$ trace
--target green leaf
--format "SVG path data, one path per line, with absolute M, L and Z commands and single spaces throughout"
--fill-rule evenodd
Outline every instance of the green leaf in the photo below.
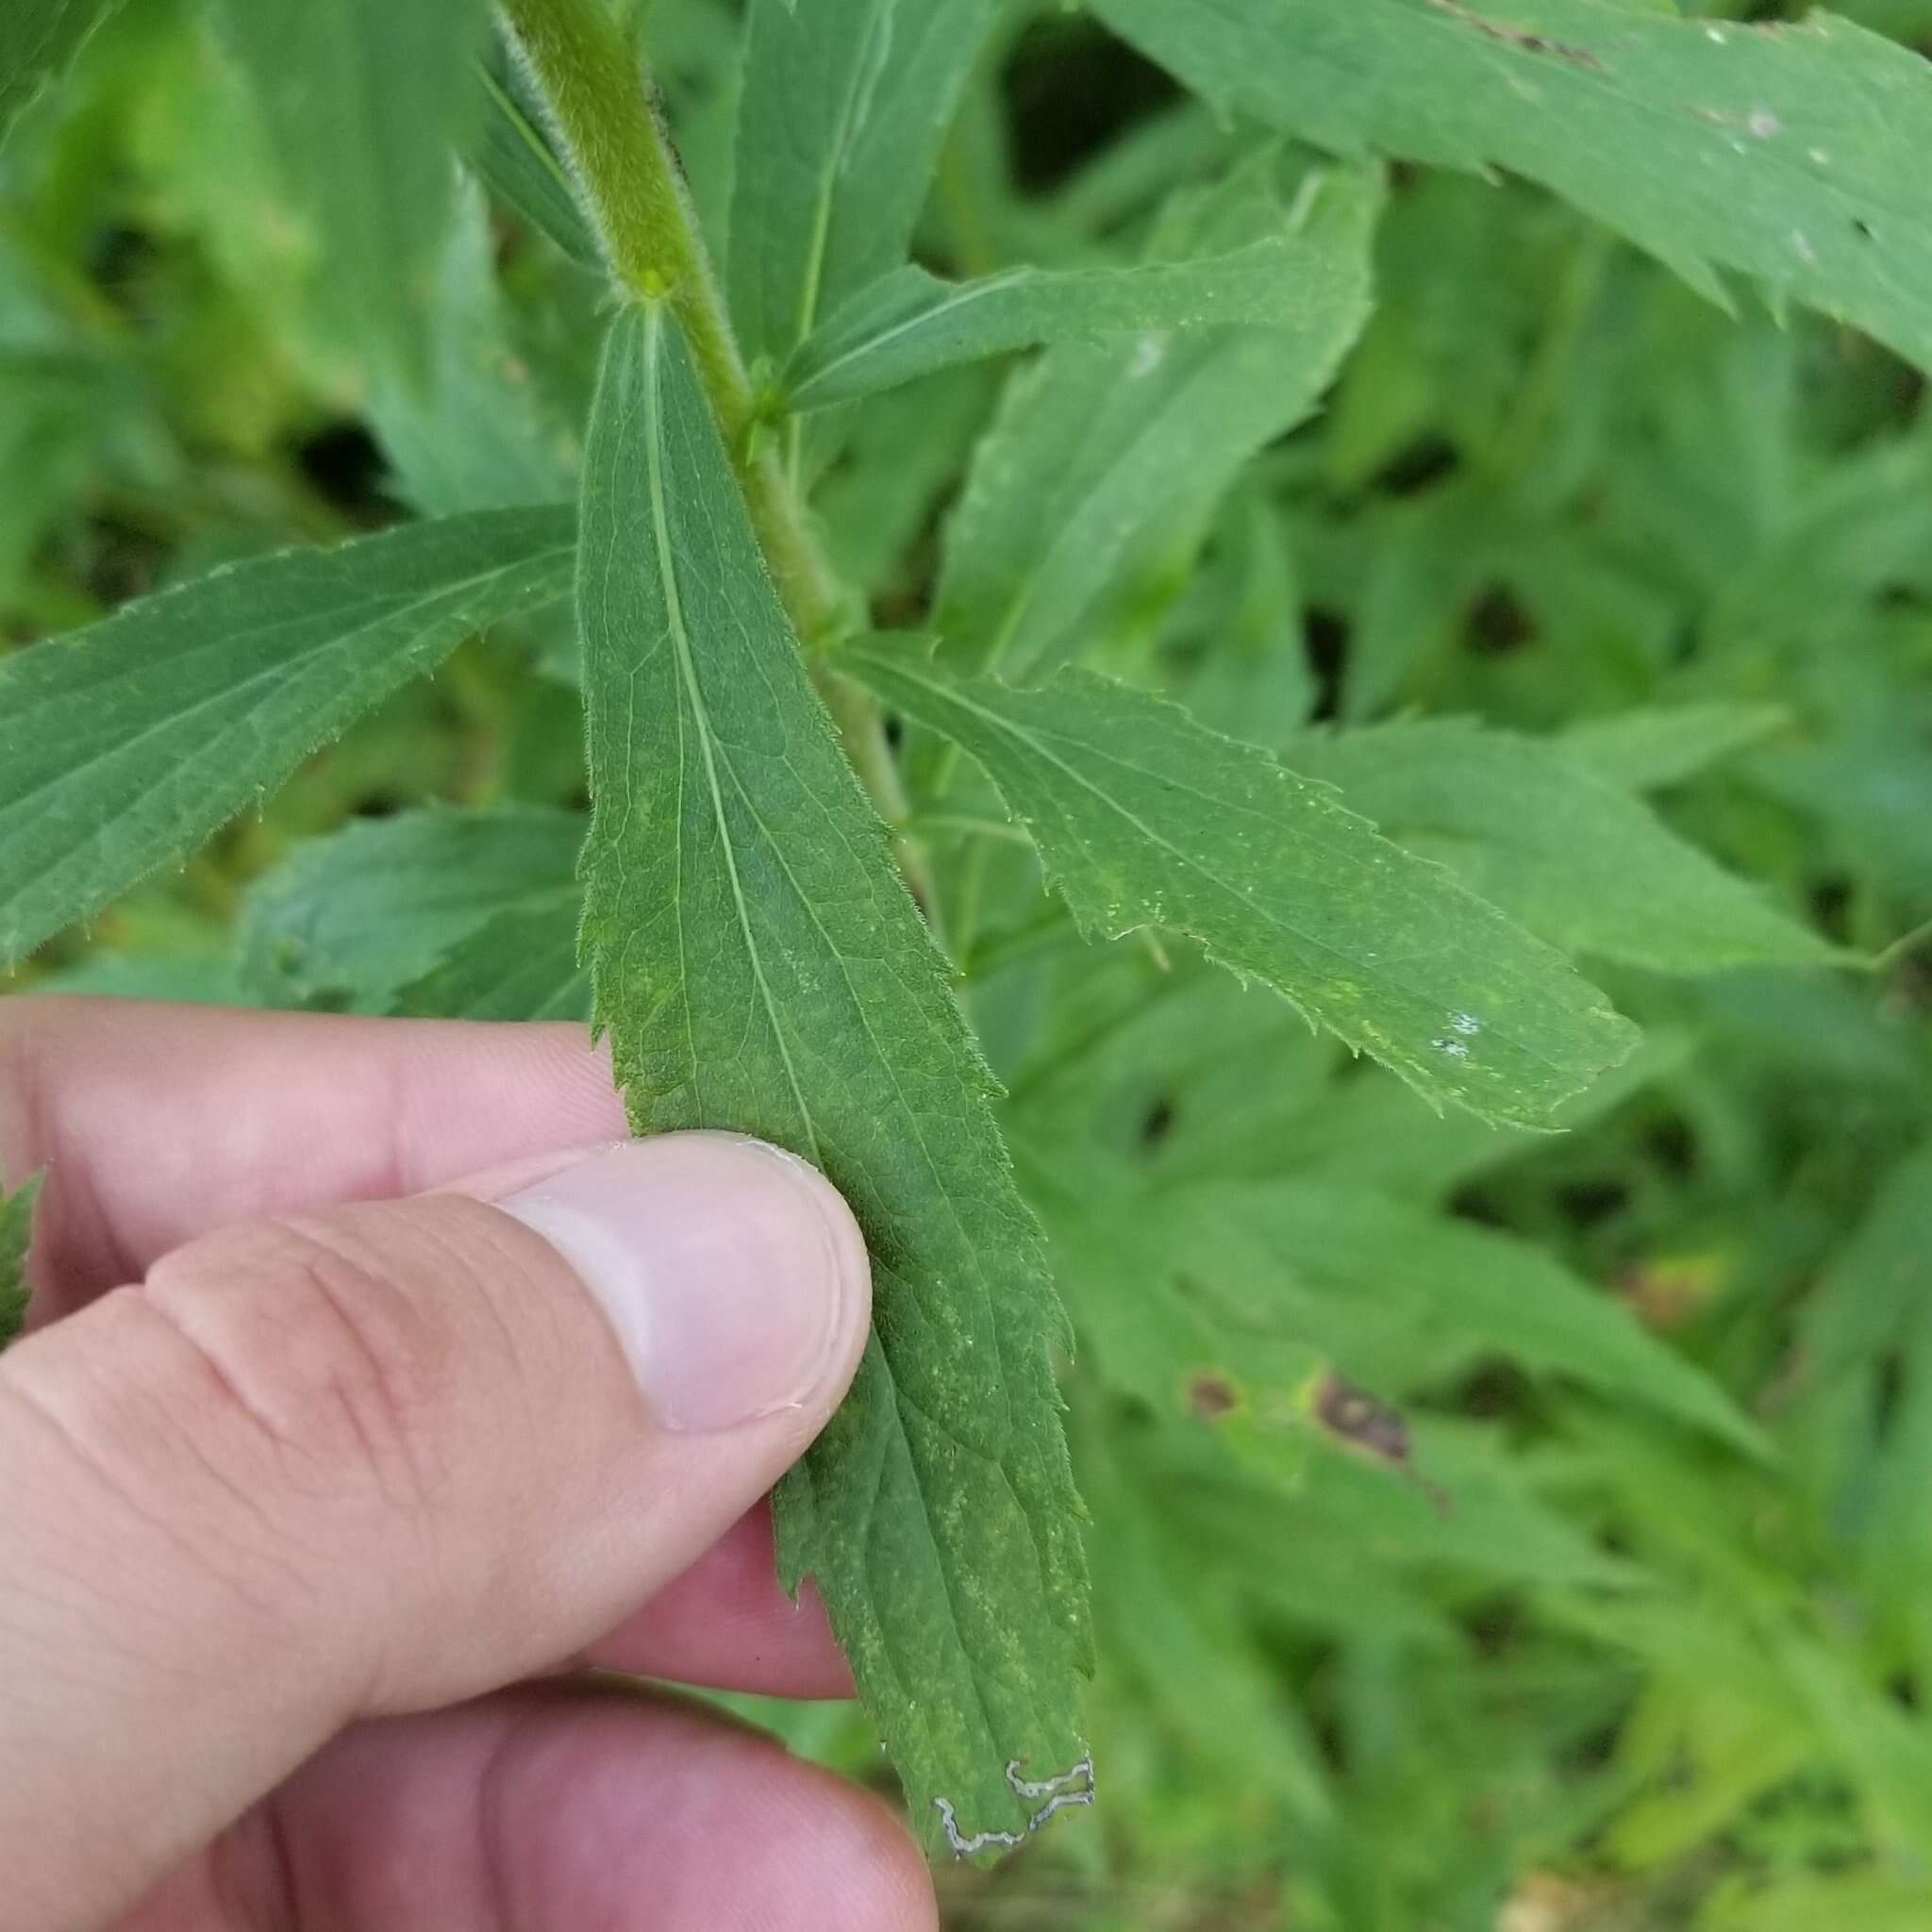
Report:
M 1665 972 L 1703 973 L 1758 963 L 1823 963 L 1837 958 L 1833 947 L 1668 829 L 1644 803 L 1544 742 L 1454 719 L 1402 722 L 1337 734 L 1307 734 L 1286 751 L 1297 769 L 1338 786 L 1345 802 L 1394 837 L 1451 864 L 1474 890 L 1560 947 Z
M 1257 1339 L 1251 1324 L 1236 1333 L 1218 1307 L 1203 1301 L 1182 1267 L 1166 1266 L 1167 1195 L 1150 1195 L 1146 1176 L 1122 1161 L 1098 1158 L 1066 1136 L 1048 1141 L 1027 1138 L 1023 1122 L 1013 1137 L 1024 1194 L 1047 1230 L 1056 1275 L 1075 1324 L 1083 1379 L 1134 1397 L 1158 1416 L 1179 1417 L 1196 1413 L 1203 1386 L 1211 1388 L 1216 1406 L 1287 1394 L 1313 1378 L 1324 1365 L 1320 1351 L 1300 1340 Z
M 481 132 L 471 146 L 472 166 L 499 198 L 579 266 L 603 273 L 604 258 L 569 173 L 518 86 L 518 77 L 508 61 L 493 58 L 483 67 L 482 83 L 486 100 Z
M 1714 701 L 1702 703 L 1643 708 L 1581 722 L 1566 728 L 1556 742 L 1562 754 L 1610 782 L 1632 790 L 1657 789 L 1676 784 L 1779 731 L 1790 723 L 1789 713 L 1776 705 Z
M 1221 508 L 1208 553 L 1191 589 L 1177 602 L 1165 628 L 1163 655 L 1174 669 L 1178 688 L 1167 687 L 1204 723 L 1258 744 L 1274 747 L 1305 724 L 1320 695 L 1309 657 L 1295 537 L 1264 488 L 1238 483 Z
M 801 345 L 786 366 L 779 388 L 787 407 L 804 411 L 867 396 L 955 364 L 1049 342 L 1235 325 L 1268 326 L 1291 314 L 1305 293 L 1305 255 L 1285 237 L 1275 236 L 1204 260 L 1059 271 L 1018 267 L 966 283 L 947 283 L 915 265 L 902 267 L 853 296 Z
M 1335 1179 L 1304 1182 L 1204 1183 L 1172 1189 L 1148 1224 L 1148 1248 L 1223 1299 L 1226 1315 L 1318 1347 L 1355 1379 L 1397 1392 L 1465 1372 L 1495 1353 L 1619 1400 L 1641 1404 L 1761 1456 L 1762 1435 L 1707 1375 L 1645 1330 L 1629 1312 L 1526 1241 Z
M 8 1191 L 0 1180 L 0 1349 L 4 1349 L 19 1333 L 26 1314 L 29 1293 L 25 1278 L 25 1265 L 31 1239 L 33 1211 L 44 1175 L 32 1174 L 18 1189 Z
M 435 293 L 425 321 L 426 363 L 410 377 L 388 367 L 375 372 L 367 407 L 372 427 L 393 469 L 396 493 L 419 513 L 435 516 L 554 502 L 574 494 L 576 450 L 572 436 L 548 417 L 526 365 L 512 348 L 493 267 L 494 241 L 480 196 L 473 189 L 462 195 L 437 265 Z
M 1532 1124 L 1629 1052 L 1636 1034 L 1554 949 L 1523 932 L 1439 867 L 1404 853 L 1335 799 L 1255 747 L 1213 734 L 1165 700 L 1072 671 L 1035 692 L 952 677 L 903 648 L 857 650 L 841 660 L 894 708 L 958 744 L 981 764 L 1037 841 L 1047 871 L 1091 938 L 1110 939 L 1147 925 L 1194 934 L 1224 965 L 1270 985 L 1352 1046 L 1383 1061 L 1434 1104 L 1453 1102 L 1493 1121 Z
M 1923 1332 L 1926 1318 L 1926 1255 L 1932 1251 L 1932 1141 L 1927 1141 L 1896 1163 L 1885 1176 L 1870 1208 L 1799 1313 L 1799 1367 L 1806 1381 L 1823 1384 L 1853 1369 L 1879 1364 Z
M 290 551 L 252 559 L 142 601 L 82 631 L 31 646 L 0 663 L 0 962 L 14 962 L 63 925 L 87 918 L 153 869 L 181 861 L 228 819 L 284 780 L 306 755 L 480 626 L 555 598 L 567 582 L 574 547 L 574 516 L 561 508 L 487 512 L 422 524 L 321 551 Z
M 993 0 L 751 0 L 742 75 L 727 259 L 727 292 L 745 355 L 778 364 L 850 295 L 902 263 L 951 114 L 993 18 Z
M 1157 1507 L 1166 1502 L 1171 1485 L 1148 1480 L 1144 1470 L 1120 1464 L 1101 1430 L 1090 1427 L 1079 1438 L 1080 1466 L 1095 1500 L 1094 1562 L 1097 1604 L 1110 1666 L 1130 1673 L 1170 1733 L 1188 1754 L 1188 1767 L 1197 1778 L 1233 1758 L 1244 1788 L 1260 1787 L 1301 1820 L 1320 1819 L 1332 1811 L 1306 1714 L 1246 1625 L 1234 1591 L 1202 1589 L 1197 1554 L 1166 1535 Z
M 590 977 L 579 965 L 575 892 L 564 897 L 533 902 L 496 913 L 454 944 L 435 966 L 398 994 L 395 1010 L 411 1015 L 489 1021 L 590 1020 L 592 1008 Z
M 945 968 L 887 855 L 887 838 L 841 758 L 765 570 L 730 466 L 675 326 L 658 309 L 622 315 L 608 346 L 587 451 L 579 588 L 594 822 L 585 862 L 584 953 L 593 974 L 596 1009 L 637 1128 L 732 1127 L 786 1145 L 824 1169 L 859 1216 L 874 1259 L 875 1331 L 850 1399 L 776 1498 L 781 1570 L 790 1585 L 812 1573 L 928 1843 L 942 1848 L 948 1814 L 962 1843 L 996 1832 L 1017 1840 L 1044 1808 L 1008 1782 L 1015 1759 L 1036 1782 L 1082 1759 L 1074 1680 L 1088 1655 L 1085 1572 L 1048 1346 L 1065 1325 L 991 1113 L 991 1084 L 951 994 Z
M 345 997 L 359 1009 L 380 1012 L 497 915 L 534 913 L 573 935 L 578 896 L 574 869 L 587 826 L 580 814 L 522 806 L 461 812 L 438 807 L 374 821 L 354 821 L 332 835 L 305 841 L 251 887 L 243 906 L 238 936 L 244 979 L 258 997 L 291 1004 Z
M 425 350 L 424 322 L 432 296 L 436 257 L 454 186 L 453 156 L 480 119 L 483 95 L 476 64 L 488 24 L 486 0 L 216 0 L 223 34 L 253 83 L 290 195 L 312 223 L 326 305 L 364 341 L 388 352 L 407 368 L 421 367 Z
M 0 146 L 17 117 L 45 87 L 61 74 L 91 32 L 115 10 L 121 0 L 8 0 L 0 10 Z
M 871 400 L 843 423 L 843 460 L 824 476 L 811 503 L 832 557 L 849 581 L 871 591 L 881 588 L 907 566 L 908 549 L 937 507 L 951 491 L 996 394 L 993 372 L 983 365 L 958 369 L 934 382 Z
M 1058 346 L 1014 380 L 977 454 L 965 492 L 947 528 L 937 623 L 948 662 L 976 670 L 995 662 L 1014 675 L 1071 651 L 1079 625 L 1153 533 L 1167 528 L 1177 513 L 1205 515 L 1247 458 L 1307 414 L 1369 313 L 1372 239 L 1382 192 L 1375 175 L 1350 171 L 1305 181 L 1292 233 L 1278 237 L 1284 212 L 1271 163 L 1243 170 L 1207 201 L 1171 216 L 1157 250 L 1161 256 L 1229 252 L 1271 235 L 1293 258 L 1294 298 L 1273 325 Z
M 1824 13 L 1796 25 L 1734 26 L 1593 0 L 1357 0 L 1343 7 L 1283 0 L 1094 0 L 1105 22 L 1217 106 L 1349 156 L 1369 152 L 1462 169 L 1504 168 L 1545 185 L 1644 248 L 1721 303 L 1723 268 L 1757 277 L 1774 301 L 1790 297 L 1854 324 L 1922 365 L 1932 360 L 1932 221 L 1919 197 L 1900 193 L 1932 148 L 1932 80 L 1920 55 Z
M 1769 1888 L 1728 1886 L 1715 1900 L 1707 1921 L 1708 1932 L 1815 1932 L 1825 1926 L 1857 1927 L 1859 1932 L 1919 1932 L 1924 1925 L 1927 1901 L 1924 1882 L 1916 1875 L 1853 1865 L 1822 1873 L 1804 1872 L 1781 1876 Z
M 1301 1492 L 1287 1502 L 1292 1541 L 1350 1547 L 1357 1561 L 1375 1560 L 1399 1568 L 1440 1567 L 1479 1577 L 1583 1588 L 1629 1590 L 1649 1580 L 1639 1566 L 1606 1550 L 1587 1527 L 1534 1493 L 1525 1458 L 1507 1455 L 1492 1429 L 1448 1418 L 1420 1417 L 1407 1424 L 1412 1439 L 1410 1467 L 1397 1470 L 1334 1446 L 1309 1459 Z

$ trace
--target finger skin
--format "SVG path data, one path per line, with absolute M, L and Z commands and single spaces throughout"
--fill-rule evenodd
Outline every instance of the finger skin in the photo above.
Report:
M 50 1171 L 37 1214 L 33 1272 L 38 1291 L 55 1291 L 42 1318 L 142 1275 L 159 1257 L 211 1229 L 252 1219 L 417 1193 L 527 1157 L 614 1140 L 628 1131 L 605 1055 L 576 1024 L 509 1025 L 225 1010 L 103 998 L 29 996 L 0 999 L 0 1172 L 12 1179 L 43 1166 Z
M 808 1578 L 792 1604 L 777 1583 L 769 1508 L 761 1503 L 632 1618 L 588 1647 L 582 1661 L 599 1668 L 720 1689 L 809 1699 L 843 1699 L 855 1694 L 849 1669 L 830 1631 L 823 1603 Z
M 69 1312 L 195 1237 L 235 1221 L 427 1191 L 624 1134 L 626 1126 L 606 1058 L 576 1025 L 506 1025 L 234 1011 L 102 998 L 26 996 L 0 999 L 0 1173 L 11 1180 L 44 1165 L 52 1170 L 37 1213 L 33 1255 L 37 1324 Z M 808 1585 L 795 1607 L 774 1583 L 763 1510 L 590 1652 L 591 1662 L 719 1688 L 815 1697 L 850 1695 L 850 1675 Z
M 431 1708 L 553 1666 L 592 1644 L 716 1541 L 805 1448 L 851 1376 L 867 1332 L 863 1245 L 822 1181 L 804 1190 L 837 1212 L 848 1248 L 825 1380 L 809 1400 L 708 1436 L 657 1427 L 605 1317 L 557 1252 L 525 1225 L 483 1203 L 448 1193 L 221 1229 L 160 1259 L 141 1287 L 116 1291 L 0 1357 L 0 1863 L 25 1924 L 58 1932 L 94 1925 L 219 1830 L 356 1716 Z M 765 1151 L 718 1137 L 668 1137 L 634 1150 L 696 1181 L 692 1160 L 721 1164 L 704 1192 L 797 1188 Z M 822 1241 L 825 1221 L 810 1220 L 799 1241 Z
M 303 1769 L 273 1800 L 120 1923 L 114 1932 L 933 1932 L 938 1924 L 930 1875 L 908 1834 L 876 1800 L 754 1734 L 678 1703 L 582 1687 L 517 1690 L 446 1713 L 357 1727 Z

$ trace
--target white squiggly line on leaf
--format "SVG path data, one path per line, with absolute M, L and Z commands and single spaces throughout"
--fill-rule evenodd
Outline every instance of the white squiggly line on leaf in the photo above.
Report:
M 1024 1842 L 1024 1836 L 1035 1833 L 1061 1809 L 1092 1806 L 1095 1796 L 1092 1757 L 1089 1752 L 1067 1772 L 1040 1780 L 1027 1780 L 1021 1775 L 1022 1760 L 1011 1759 L 1005 1768 L 1006 1780 L 1017 1795 L 1024 1799 L 1043 1798 L 1047 1801 L 1029 1816 L 1024 1833 L 988 1829 L 968 1837 L 959 1831 L 955 1807 L 942 1796 L 932 1799 L 949 1846 L 957 1857 L 967 1857 L 995 1846 L 1010 1848 Z

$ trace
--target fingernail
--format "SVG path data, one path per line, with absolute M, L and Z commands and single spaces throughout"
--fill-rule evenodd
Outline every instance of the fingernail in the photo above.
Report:
M 716 1430 L 818 1399 L 829 1406 L 826 1390 L 854 1325 L 854 1305 L 869 1282 L 864 1247 L 853 1218 L 827 1181 L 801 1160 L 756 1140 L 694 1132 L 631 1141 L 588 1158 L 495 1204 L 547 1240 L 571 1264 L 607 1314 L 655 1416 L 667 1427 L 691 1433 Z

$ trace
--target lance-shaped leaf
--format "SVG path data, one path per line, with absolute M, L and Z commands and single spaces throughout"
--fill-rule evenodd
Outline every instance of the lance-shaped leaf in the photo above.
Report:
M 1042 690 L 1020 692 L 991 680 L 960 680 L 926 662 L 902 641 L 898 649 L 855 650 L 842 660 L 894 708 L 960 746 L 983 767 L 1034 837 L 1048 873 L 1091 937 L 1112 938 L 1143 926 L 1167 926 L 1199 937 L 1216 959 L 1279 991 L 1311 1018 L 1390 1067 L 1434 1103 L 1453 1102 L 1492 1121 L 1532 1124 L 1629 1051 L 1636 1034 L 1555 949 L 1524 932 L 1441 867 L 1407 853 L 1342 806 L 1332 789 L 1303 779 L 1257 748 L 1215 735 L 1171 703 L 1084 673 L 1063 672 Z
M 1789 296 L 1854 323 L 1921 364 L 1932 361 L 1932 216 L 1923 196 L 1907 192 L 1932 144 L 1932 77 L 1922 56 L 1837 18 L 1818 13 L 1800 25 L 1730 25 L 1594 0 L 1094 0 L 1102 19 L 1226 113 L 1249 116 L 1346 155 L 1367 152 L 1462 168 L 1504 167 L 1548 186 L 1723 301 L 1720 268 L 1757 276 L 1774 297 Z
M 1790 724 L 1790 714 L 1777 705 L 1734 701 L 1707 702 L 1638 708 L 1578 722 L 1564 729 L 1554 748 L 1607 782 L 1635 791 L 1660 789 L 1680 783 L 1740 750 L 1773 736 Z
M 729 301 L 746 354 L 778 363 L 850 294 L 900 265 L 955 105 L 993 17 L 992 0 L 751 0 L 741 84 L 727 264 Z
M 1382 192 L 1374 175 L 1343 172 L 1305 177 L 1294 198 L 1294 229 L 1280 243 L 1294 254 L 1294 297 L 1267 327 L 1234 327 L 1058 345 L 1011 383 L 998 416 L 979 446 L 966 488 L 947 527 L 939 604 L 942 653 L 963 670 L 998 663 L 1017 676 L 1066 655 L 1093 605 L 1118 582 L 1149 539 L 1167 534 L 1176 517 L 1204 516 L 1244 461 L 1307 414 L 1369 313 L 1371 245 Z M 1279 233 L 1287 211 L 1272 158 L 1245 169 L 1200 204 L 1171 211 L 1156 253 L 1187 256 L 1226 252 Z
M 852 297 L 796 351 L 781 382 L 785 404 L 799 411 L 858 399 L 956 364 L 1048 342 L 1213 326 L 1279 325 L 1305 292 L 1306 257 L 1285 235 L 1253 242 L 1221 256 L 1197 260 L 1058 271 L 1021 267 L 963 283 L 947 283 L 915 265 L 902 267 Z
M 875 1331 L 850 1399 L 777 1497 L 780 1567 L 789 1584 L 812 1574 L 930 1844 L 1018 1842 L 1053 1802 L 1026 1790 L 1081 1761 L 1075 1683 L 1087 1653 L 1085 1570 L 1048 1347 L 1064 1324 L 990 1109 L 991 1086 L 954 1001 L 944 965 L 888 856 L 886 835 L 843 760 L 765 570 L 731 468 L 674 324 L 655 308 L 620 317 L 608 346 L 587 448 L 579 590 L 594 820 L 585 859 L 584 944 L 602 1025 L 637 1128 L 731 1127 L 788 1146 L 824 1169 L 859 1216 L 874 1260 Z
M 14 120 L 45 85 L 58 76 L 91 32 L 116 8 L 120 0 L 9 0 L 0 10 L 0 144 L 4 142 Z
M 1174 1189 L 1158 1201 L 1151 1218 L 1164 1228 L 1147 1233 L 1148 1249 L 1224 1298 L 1222 1307 L 1324 1350 L 1349 1372 L 1376 1386 L 1401 1390 L 1446 1379 L 1498 1353 L 1532 1371 L 1557 1374 L 1621 1401 L 1641 1403 L 1762 1456 L 1764 1439 L 1715 1382 L 1644 1327 L 1626 1307 L 1593 1289 L 1530 1242 L 1334 1178 L 1308 1182 L 1214 1183 Z
M 1472 888 L 1563 948 L 1663 972 L 1702 973 L 1764 963 L 1820 963 L 1835 958 L 1833 946 L 1671 831 L 1641 800 L 1550 744 L 1457 718 L 1405 721 L 1341 733 L 1308 733 L 1286 753 L 1298 770 L 1336 785 L 1347 804 L 1370 817 L 1391 837 L 1451 864 Z
M 408 367 L 421 363 L 424 320 L 433 290 L 437 244 L 449 210 L 454 181 L 454 153 L 482 118 L 483 86 L 474 57 L 481 52 L 489 16 L 483 0 L 218 0 L 224 36 L 249 75 L 291 200 L 313 224 L 323 291 L 333 313 Z
M 0 1348 L 4 1348 L 18 1334 L 25 1317 L 28 1296 L 25 1269 L 31 1238 L 33 1212 L 43 1176 L 32 1174 L 16 1191 L 8 1191 L 0 1178 Z
M 326 550 L 285 552 L 245 561 L 135 604 L 72 636 L 35 644 L 0 663 L 0 962 L 12 962 L 64 925 L 88 917 L 151 870 L 181 861 L 228 819 L 283 781 L 304 757 L 478 627 L 555 598 L 568 586 L 575 520 L 562 508 L 483 512 L 416 525 Z

